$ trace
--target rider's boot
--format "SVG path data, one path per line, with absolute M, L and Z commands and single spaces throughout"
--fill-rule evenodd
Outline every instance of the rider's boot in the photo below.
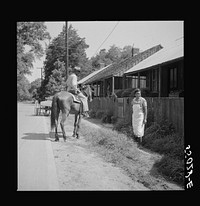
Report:
M 89 118 L 89 116 L 88 112 L 84 112 L 82 113 L 83 117 L 88 118 Z

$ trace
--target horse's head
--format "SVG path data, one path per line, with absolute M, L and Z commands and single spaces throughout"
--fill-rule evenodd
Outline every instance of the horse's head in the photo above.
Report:
M 87 97 L 91 103 L 92 99 L 92 90 L 90 86 L 91 85 L 86 85 L 82 86 L 82 91 L 85 96 L 87 96 Z

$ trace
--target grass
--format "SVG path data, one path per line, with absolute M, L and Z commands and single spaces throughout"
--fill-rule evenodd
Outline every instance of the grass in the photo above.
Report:
M 148 113 L 147 126 L 146 124 L 145 134 L 143 138 L 142 146 L 155 152 L 163 155 L 163 158 L 156 162 L 154 166 L 156 167 L 158 172 L 164 176 L 167 180 L 172 180 L 181 185 L 184 185 L 184 138 L 177 134 L 172 124 L 165 119 L 161 119 L 158 125 L 154 120 L 153 112 L 149 111 Z M 124 119 L 118 120 L 109 113 L 105 113 L 100 109 L 96 114 L 92 112 L 94 118 L 98 118 L 102 120 L 105 124 L 106 122 L 111 123 L 113 118 L 115 123 L 113 127 L 114 131 L 104 131 L 102 128 L 98 133 L 94 132 L 94 137 L 92 140 L 93 144 L 97 146 L 102 146 L 106 148 L 112 150 L 112 154 L 110 158 L 115 159 L 115 163 L 119 157 L 119 154 L 123 155 L 126 157 L 135 158 L 135 156 L 130 152 L 134 151 L 130 149 L 134 145 L 131 143 L 134 138 L 131 122 L 129 121 L 125 121 Z
M 184 138 L 178 134 L 176 132 L 172 124 L 165 119 L 161 119 L 158 125 L 158 123 L 152 122 L 149 127 L 145 130 L 145 134 L 143 138 L 142 146 L 145 148 L 150 149 L 150 150 L 158 153 L 164 155 L 162 159 L 157 162 L 154 166 L 156 167 L 158 172 L 160 173 L 169 180 L 172 180 L 181 185 L 184 185 Z M 125 133 L 130 136 L 133 136 L 130 124 L 121 120 L 122 121 L 118 122 L 115 126 L 115 129 L 124 133 Z
M 139 156 L 138 152 L 136 148 L 136 144 L 132 141 L 125 135 L 121 133 L 121 134 L 116 131 L 114 131 L 111 129 L 104 128 L 102 127 L 99 129 L 88 129 L 88 125 L 86 126 L 83 125 L 81 128 L 81 134 L 85 136 L 86 141 L 90 142 L 93 148 L 94 146 L 96 152 L 97 150 L 109 161 L 116 164 L 120 164 L 121 160 L 127 157 L 130 159 L 136 159 L 137 156 Z M 81 123 L 84 124 L 84 123 L 85 122 Z

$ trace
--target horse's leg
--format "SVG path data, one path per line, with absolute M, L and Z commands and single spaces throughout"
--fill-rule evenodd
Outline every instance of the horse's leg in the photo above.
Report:
M 55 120 L 55 141 L 59 141 L 58 133 L 57 129 L 58 125 L 58 120 Z
M 72 137 L 75 137 L 76 136 L 76 132 L 77 122 L 77 114 L 75 114 L 74 127 L 73 133 Z
M 65 124 L 66 119 L 68 115 L 68 113 L 66 112 L 62 112 L 62 118 L 60 124 L 62 130 L 63 136 L 64 141 L 66 141 L 67 136 L 66 135 L 64 126 Z
M 59 107 L 56 112 L 55 123 L 55 141 L 59 141 L 58 130 L 58 122 L 60 110 Z
M 80 113 L 76 116 L 78 116 L 78 119 L 76 127 L 76 136 L 78 140 L 79 138 L 79 132 L 81 120 L 81 113 Z

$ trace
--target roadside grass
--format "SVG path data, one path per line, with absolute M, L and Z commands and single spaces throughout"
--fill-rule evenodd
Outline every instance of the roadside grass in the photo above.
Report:
M 156 167 L 157 171 L 168 180 L 172 180 L 182 186 L 184 185 L 184 138 L 177 134 L 172 124 L 165 119 L 160 119 L 159 124 L 154 121 L 153 111 L 149 111 L 148 116 L 145 134 L 143 138 L 142 147 L 162 155 L 162 158 L 158 159 L 153 166 Z M 103 147 L 107 150 L 104 155 L 113 162 L 118 162 L 124 158 L 128 158 L 136 161 L 139 155 L 136 143 L 132 140 L 135 140 L 133 134 L 131 122 L 123 119 L 118 119 L 113 126 L 113 130 L 109 130 L 102 129 L 97 132 L 93 131 L 90 131 L 90 135 L 87 131 L 84 131 L 88 134 L 85 134 L 92 143 L 94 145 Z M 98 118 L 104 123 L 112 123 L 113 118 L 116 120 L 111 114 L 104 113 L 100 109 L 98 113 L 92 112 L 93 118 Z M 130 168 L 125 168 L 130 171 Z
M 165 188 L 172 189 L 157 172 L 154 166 L 156 161 L 159 161 L 163 156 L 156 153 L 143 152 L 139 149 L 133 139 L 124 134 L 111 129 L 112 128 L 104 128 L 103 126 L 95 127 L 84 121 L 80 124 L 82 125 L 80 131 L 87 143 L 87 147 L 90 147 L 91 150 L 99 154 L 107 161 L 123 169 L 132 179 L 141 183 L 148 188 L 152 190 L 162 190 L 164 184 Z
M 165 120 L 161 120 L 159 124 L 157 123 L 153 123 L 150 127 L 146 129 L 145 134 L 143 140 L 142 146 L 160 154 L 164 154 L 161 160 L 156 162 L 155 165 L 159 172 L 168 179 L 172 180 L 180 184 L 180 185 L 184 185 L 184 138 L 175 132 L 175 129 L 174 129 L 172 124 Z

